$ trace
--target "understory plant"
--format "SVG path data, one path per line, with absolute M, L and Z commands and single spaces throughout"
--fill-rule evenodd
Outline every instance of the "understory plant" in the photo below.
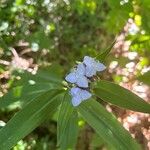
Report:
M 57 134 L 57 145 L 59 150 L 75 149 L 76 144 L 79 131 L 79 118 L 85 120 L 106 143 L 114 150 L 139 150 L 142 148 L 140 146 L 130 134 L 118 121 L 114 115 L 106 110 L 104 105 L 100 101 L 104 101 L 123 108 L 135 111 L 146 113 L 150 113 L 150 105 L 144 101 L 144 100 L 128 90 L 114 83 L 104 80 L 98 78 L 98 74 L 108 68 L 104 64 L 104 60 L 111 48 L 109 48 L 99 55 L 94 58 L 89 56 L 84 56 L 83 62 L 79 62 L 72 70 L 71 73 L 67 73 L 65 79 L 60 79 L 58 74 L 54 71 L 55 67 L 48 70 L 40 71 L 40 69 L 36 75 L 31 75 L 28 73 L 22 75 L 23 77 L 19 82 L 16 87 L 12 88 L 8 93 L 1 98 L 0 103 L 0 108 L 3 109 L 9 107 L 13 103 L 16 107 L 20 107 L 20 110 L 7 122 L 5 126 L 0 129 L 0 150 L 8 150 L 15 146 L 18 142 L 26 136 L 48 118 L 57 112 L 58 113 L 57 126 L 58 127 Z M 25 80 L 30 78 L 29 83 L 25 84 Z

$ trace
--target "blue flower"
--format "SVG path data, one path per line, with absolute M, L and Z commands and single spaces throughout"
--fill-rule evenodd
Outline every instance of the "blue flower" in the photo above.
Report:
M 77 69 L 76 69 L 72 72 L 66 76 L 65 80 L 71 83 L 73 83 L 80 87 L 87 88 L 88 86 L 88 80 L 85 76 L 85 65 L 83 63 L 79 63 L 81 64 L 78 64 Z
M 95 73 L 98 71 L 102 71 L 106 69 L 107 68 L 103 65 L 105 64 L 100 63 L 100 62 L 95 60 L 95 59 L 88 56 L 85 56 L 83 62 L 86 66 L 85 69 L 85 74 L 87 77 L 91 77 L 97 74 Z
M 72 96 L 72 102 L 73 106 L 77 106 L 83 101 L 88 99 L 93 95 L 85 88 L 88 88 L 88 82 L 90 81 L 88 77 L 94 77 L 92 76 L 96 75 L 97 71 L 103 71 L 106 67 L 101 63 L 93 58 L 89 57 L 90 56 L 85 56 L 83 62 L 77 65 L 77 67 L 70 73 L 65 77 L 65 80 L 71 83 L 76 85 L 78 87 L 75 87 L 71 88 L 70 93 Z
M 72 87 L 74 88 L 71 88 L 70 93 L 72 96 L 72 102 L 73 106 L 77 106 L 83 101 L 88 99 L 93 95 L 91 93 L 86 90 L 76 87 Z

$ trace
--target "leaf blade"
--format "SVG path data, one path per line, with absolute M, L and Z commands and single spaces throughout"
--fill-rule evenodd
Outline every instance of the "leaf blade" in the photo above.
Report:
M 99 97 L 103 100 L 107 102 L 111 103 L 120 107 L 121 107 L 135 111 L 143 112 L 146 113 L 150 113 L 150 105 L 141 98 L 135 94 L 124 88 L 118 85 L 111 82 L 105 81 L 106 80 L 102 80 L 98 82 L 97 83 L 94 88 L 94 91 L 95 95 Z
M 46 83 L 37 83 L 33 85 L 25 84 L 21 86 L 17 86 L 12 88 L 12 89 L 8 90 L 10 91 L 4 95 L 5 96 L 0 97 L 0 108 L 6 108 L 12 105 L 15 105 L 15 107 L 21 106 L 21 107 L 23 106 L 31 100 L 36 97 L 43 93 L 52 89 L 56 89 L 52 84 Z
M 0 131 L 0 140 L 1 150 L 8 150 L 14 146 L 20 139 L 24 137 L 40 124 L 43 121 L 47 118 L 48 114 L 50 114 L 54 112 L 59 104 L 60 104 L 59 98 L 56 96 L 60 96 L 57 94 L 61 94 L 61 91 L 54 90 L 49 93 L 51 91 L 45 92 L 45 93 L 41 95 L 33 101 L 32 101 L 21 110 L 7 123 L 5 127 L 3 127 Z M 48 99 L 52 98 L 51 99 L 51 100 Z
M 115 149 L 120 150 L 140 150 L 140 148 L 139 146 L 131 136 L 122 126 L 117 120 L 115 117 L 105 110 L 103 106 L 94 100 L 91 99 L 82 103 L 78 108 L 78 109 L 80 113 L 87 122 L 91 125 L 98 135 L 102 138 L 110 145 Z
M 150 71 L 149 71 L 144 74 L 136 78 L 138 79 L 138 80 L 150 86 Z
M 112 49 L 116 42 L 116 40 L 114 40 L 111 45 L 107 48 L 100 54 L 97 56 L 96 55 L 96 59 L 100 60 L 102 63 L 108 55 Z
M 74 148 L 75 145 L 77 140 L 78 130 L 78 117 L 76 109 L 72 106 L 70 96 L 68 93 L 66 93 L 62 102 L 61 105 L 59 112 L 58 121 L 58 132 L 57 137 L 58 145 L 59 145 L 61 150 L 71 149 Z

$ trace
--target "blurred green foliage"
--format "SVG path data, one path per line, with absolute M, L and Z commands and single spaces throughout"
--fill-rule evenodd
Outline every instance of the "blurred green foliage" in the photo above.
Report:
M 82 56 L 86 54 L 94 54 L 100 51 L 100 49 L 105 47 L 111 42 L 115 35 L 121 31 L 123 27 L 126 23 L 129 17 L 133 18 L 138 26 L 143 30 L 144 30 L 145 34 L 138 33 L 138 34 L 129 38 L 134 38 L 133 43 L 133 50 L 140 48 L 148 48 L 144 46 L 150 47 L 149 42 L 150 38 L 148 34 L 150 30 L 149 18 L 148 13 L 150 9 L 150 4 L 148 0 L 141 1 L 139 0 L 130 1 L 110 0 L 106 1 L 102 0 L 56 0 L 52 1 L 48 0 L 38 0 L 40 1 L 28 0 L 29 1 L 21 0 L 10 1 L 8 0 L 2 0 L 0 7 L 0 33 L 1 41 L 0 46 L 6 50 L 9 50 L 9 47 L 15 47 L 20 40 L 28 41 L 30 43 L 29 47 L 34 51 L 42 50 L 44 48 L 48 49 L 50 54 L 51 59 L 55 60 L 58 56 L 64 61 L 71 62 L 74 58 Z

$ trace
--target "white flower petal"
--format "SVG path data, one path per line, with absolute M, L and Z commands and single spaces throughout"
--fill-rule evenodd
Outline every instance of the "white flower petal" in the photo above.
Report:
M 97 62 L 95 64 L 95 69 L 98 71 L 102 71 L 106 69 L 106 66 L 104 64 Z
M 78 64 L 77 68 L 76 73 L 80 75 L 85 75 L 85 65 L 83 63 L 79 63 L 81 64 Z
M 78 106 L 82 101 L 80 97 L 76 96 L 72 98 L 72 102 L 73 106 Z
M 73 96 L 79 95 L 78 94 L 81 90 L 81 89 L 77 87 L 73 87 L 72 89 L 71 87 L 70 94 Z
M 82 100 L 84 100 L 88 99 L 93 95 L 91 93 L 86 90 L 81 90 L 80 92 L 80 96 Z
M 93 95 L 91 93 L 86 90 L 81 89 L 77 87 L 73 87 L 73 89 L 72 87 L 70 92 L 72 96 L 72 102 L 73 106 L 77 106 L 83 101 L 88 99 Z
M 87 77 L 91 77 L 95 75 L 96 75 L 96 69 L 92 66 L 86 66 L 86 75 Z
M 76 74 L 77 73 L 73 72 L 69 74 L 68 74 L 65 79 L 67 81 L 71 83 L 75 83 L 77 80 Z
M 88 86 L 88 79 L 84 76 L 80 76 L 77 80 L 76 84 L 80 87 L 87 88 Z
M 83 62 L 85 65 L 90 66 L 92 65 L 95 60 L 93 60 L 95 59 L 88 56 L 85 56 Z

